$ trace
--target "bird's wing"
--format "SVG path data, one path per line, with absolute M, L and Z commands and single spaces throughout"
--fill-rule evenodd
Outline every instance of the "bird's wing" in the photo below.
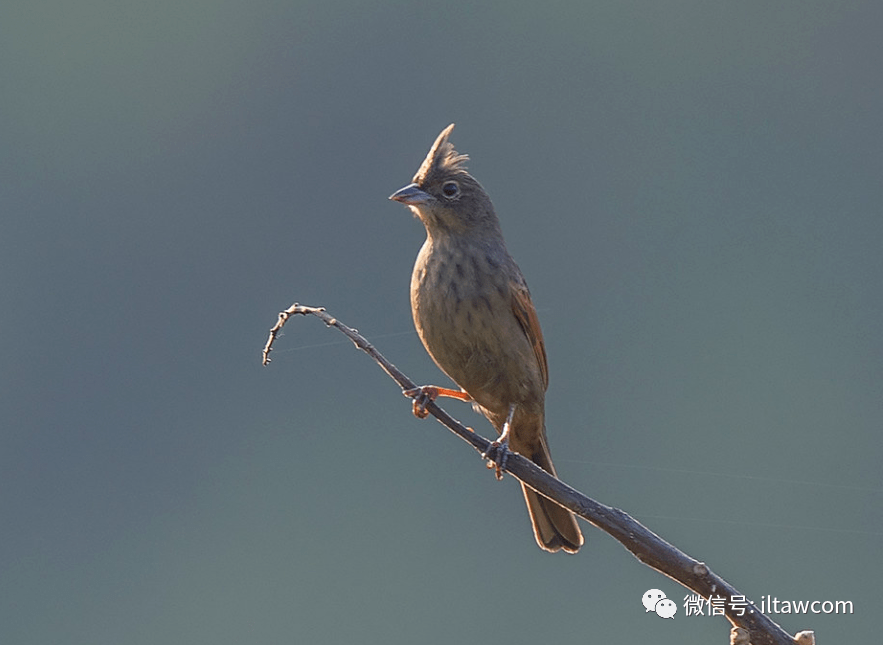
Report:
M 510 290 L 512 295 L 512 308 L 515 316 L 526 335 L 532 347 L 543 378 L 544 388 L 548 388 L 548 367 L 543 337 L 538 317 L 529 292 L 525 284 L 512 281 Z

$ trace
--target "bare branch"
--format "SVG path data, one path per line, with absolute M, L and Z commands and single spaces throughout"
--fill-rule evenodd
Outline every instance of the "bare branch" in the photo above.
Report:
M 502 469 L 539 493 L 565 507 L 616 539 L 641 562 L 667 576 L 704 598 L 720 597 L 726 600 L 721 603 L 725 615 L 733 627 L 733 633 L 743 639 L 747 630 L 752 645 L 794 645 L 798 642 L 753 605 L 748 604 L 740 616 L 738 605 L 729 600 L 747 597 L 701 562 L 687 555 L 648 529 L 622 510 L 602 504 L 586 496 L 544 471 L 531 461 L 517 453 L 508 452 Z M 337 328 L 378 363 L 383 370 L 405 391 L 415 388 L 416 384 L 384 357 L 361 334 L 332 317 L 322 308 L 304 306 L 296 303 L 280 314 L 277 323 L 271 330 L 263 352 L 263 365 L 270 363 L 269 355 L 278 333 L 290 317 L 297 314 L 317 316 L 328 326 Z M 427 402 L 426 411 L 483 455 L 488 452 L 491 442 L 458 422 L 434 402 Z

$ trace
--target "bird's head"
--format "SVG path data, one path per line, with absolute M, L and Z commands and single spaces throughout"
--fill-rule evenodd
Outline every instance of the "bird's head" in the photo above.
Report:
M 490 199 L 482 187 L 466 170 L 467 155 L 459 154 L 447 139 L 455 125 L 451 124 L 440 133 L 414 177 L 411 183 L 391 195 L 390 199 L 406 204 L 424 224 L 429 234 L 459 233 L 483 231 L 499 231 L 499 225 Z

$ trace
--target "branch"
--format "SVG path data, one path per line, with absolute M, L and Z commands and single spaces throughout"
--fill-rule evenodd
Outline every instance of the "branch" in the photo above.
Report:
M 725 599 L 721 610 L 732 625 L 731 638 L 734 642 L 756 645 L 793 645 L 813 640 L 811 632 L 802 632 L 797 641 L 750 603 L 745 606 L 740 617 L 738 606 L 729 602 L 734 598 L 747 597 L 699 561 L 687 555 L 648 529 L 622 510 L 602 504 L 584 495 L 546 472 L 531 461 L 517 453 L 508 452 L 502 469 L 534 490 L 573 512 L 616 539 L 640 561 L 707 599 L 713 597 Z M 384 357 L 361 334 L 332 317 L 323 309 L 295 304 L 280 314 L 263 350 L 263 364 L 267 366 L 276 336 L 292 315 L 314 315 L 330 327 L 335 327 L 375 360 L 386 373 L 404 390 L 416 388 L 416 384 Z M 484 456 L 488 452 L 491 442 L 458 422 L 434 402 L 428 402 L 425 410 Z

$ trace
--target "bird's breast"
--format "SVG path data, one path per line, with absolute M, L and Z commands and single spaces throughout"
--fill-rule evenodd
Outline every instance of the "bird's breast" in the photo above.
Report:
M 508 280 L 499 254 L 492 249 L 473 244 L 441 243 L 428 239 L 417 258 L 411 280 L 411 304 L 415 325 L 422 342 L 437 365 L 483 407 L 507 409 L 509 402 L 533 397 L 543 389 L 532 349 L 512 311 Z

